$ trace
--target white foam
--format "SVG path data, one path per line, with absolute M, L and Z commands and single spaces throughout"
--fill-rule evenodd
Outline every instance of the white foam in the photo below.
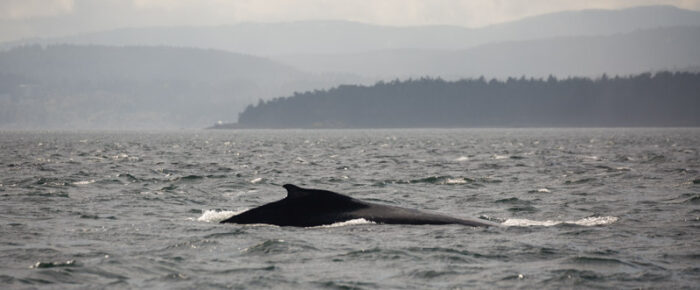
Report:
M 360 225 L 373 224 L 377 224 L 374 222 L 370 221 L 363 218 L 358 218 L 360 219 L 353 219 L 346 221 L 334 223 L 332 224 L 319 226 L 311 227 L 309 228 L 327 228 L 340 227 L 347 226 Z
M 112 159 L 117 160 L 124 159 L 129 157 L 129 155 L 124 153 L 122 153 L 112 156 Z
M 554 220 L 539 221 L 524 219 L 508 219 L 501 224 L 504 226 L 516 226 L 520 227 L 535 226 L 553 226 L 561 224 L 573 224 L 583 226 L 596 226 L 612 224 L 620 219 L 618 217 L 610 216 L 604 216 L 602 217 L 589 217 L 574 221 L 552 221 Z
M 116 154 L 118 155 L 111 156 L 113 160 L 117 160 L 118 161 L 122 160 L 135 161 L 139 161 L 140 159 L 139 157 L 135 156 L 131 156 L 127 154 L 123 153 L 119 153 L 121 154 Z
M 468 182 L 463 178 L 459 178 L 451 179 L 453 178 L 448 178 L 445 180 L 445 184 L 465 184 Z
M 74 182 L 71 184 L 78 185 L 85 185 L 94 183 L 95 181 L 93 178 L 92 180 L 80 181 Z
M 532 226 L 552 226 L 563 223 L 561 222 L 563 221 L 554 221 L 550 220 L 544 221 L 537 221 L 525 219 L 507 219 L 506 221 L 501 224 L 501 225 L 506 226 L 517 226 L 521 227 Z
M 256 178 L 250 181 L 250 183 L 255 184 L 260 182 L 264 179 L 260 177 L 259 177 L 257 178 Z
M 604 225 L 611 224 L 619 220 L 619 218 L 618 217 L 610 216 L 606 216 L 602 217 L 590 217 L 584 218 L 574 222 L 573 223 L 578 225 L 587 226 L 591 226 Z
M 497 160 L 506 159 L 510 157 L 507 155 L 501 155 L 495 154 L 492 156 L 492 158 Z
M 544 188 L 537 189 L 537 192 L 542 193 L 550 193 L 551 191 L 549 189 L 545 188 Z
M 469 158 L 465 156 L 461 156 L 458 158 L 454 160 L 457 161 L 465 161 L 469 160 Z
M 237 214 L 241 213 L 246 210 L 236 211 L 220 210 L 205 210 L 202 214 L 201 216 L 196 219 L 197 221 L 206 222 L 219 222 L 224 220 Z

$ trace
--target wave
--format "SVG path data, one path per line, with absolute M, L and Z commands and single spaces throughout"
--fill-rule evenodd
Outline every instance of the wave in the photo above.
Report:
M 552 221 L 554 220 L 539 221 L 524 219 L 508 219 L 501 224 L 504 226 L 514 226 L 518 227 L 537 226 L 546 226 L 544 227 L 554 226 L 562 224 L 568 224 L 584 226 L 598 226 L 611 224 L 616 222 L 620 219 L 618 217 L 610 216 L 604 216 L 600 217 L 589 217 L 581 219 L 574 221 Z
M 496 179 L 492 179 L 487 177 L 477 178 L 476 179 L 465 177 L 455 177 L 447 175 L 440 176 L 436 175 L 422 178 L 412 179 L 408 180 L 404 179 L 392 180 L 385 180 L 375 183 L 376 186 L 383 186 L 389 184 L 415 184 L 422 183 L 444 185 L 457 185 L 468 184 L 476 186 L 480 186 L 483 183 L 500 183 L 503 181 Z
M 97 182 L 93 179 L 90 180 L 80 181 L 73 182 L 72 184 L 75 185 L 86 185 L 91 184 Z

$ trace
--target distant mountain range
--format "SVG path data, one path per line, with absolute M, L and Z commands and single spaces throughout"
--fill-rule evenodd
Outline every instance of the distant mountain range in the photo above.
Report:
M 234 121 L 247 105 L 299 92 L 328 89 L 341 84 L 371 84 L 380 80 L 426 76 L 449 79 L 472 78 L 545 77 L 551 74 L 559 77 L 578 76 L 625 75 L 664 70 L 677 71 L 697 71 L 700 66 L 700 12 L 665 6 L 652 6 L 618 10 L 590 10 L 549 14 L 476 29 L 451 26 L 393 27 L 338 21 L 323 21 L 265 24 L 248 23 L 214 27 L 172 27 L 120 29 L 58 38 L 21 40 L 0 45 L 0 128 L 200 128 L 218 121 Z
M 337 80 L 307 74 L 290 67 L 263 58 L 221 51 L 190 48 L 156 47 L 123 47 L 56 45 L 47 47 L 37 46 L 25 46 L 0 53 L 0 128 L 30 129 L 35 128 L 93 129 L 106 128 L 118 129 L 141 128 L 202 128 L 219 120 L 234 121 L 236 112 L 260 99 L 267 99 L 295 92 L 328 87 L 339 84 Z
M 135 46 L 168 46 L 216 49 L 261 56 L 276 56 L 294 54 L 343 54 L 402 49 L 437 50 L 460 50 L 489 43 L 528 40 L 557 37 L 584 36 L 599 36 L 633 32 L 637 30 L 675 26 L 700 26 L 700 12 L 681 9 L 669 6 L 649 6 L 620 10 L 590 10 L 561 12 L 531 17 L 511 22 L 472 29 L 456 26 L 429 26 L 401 27 L 383 26 L 342 21 L 316 21 L 281 23 L 252 23 L 207 27 L 161 27 L 121 29 L 47 39 L 30 39 L 8 43 L 6 47 L 24 44 L 77 44 Z
M 299 78 L 305 74 L 294 68 L 264 58 L 222 51 L 191 48 L 131 46 L 129 47 L 86 45 L 53 45 L 45 47 L 34 45 L 19 48 L 0 53 L 0 73 L 15 74 L 42 81 L 56 80 L 67 81 L 139 81 L 174 80 L 196 82 L 217 82 L 235 79 L 254 81 L 263 77 L 269 82 L 274 80 L 285 81 Z
M 308 54 L 279 57 L 277 60 L 302 70 L 316 73 L 341 72 L 374 77 L 378 78 L 436 76 L 452 79 L 483 76 L 502 78 L 523 76 L 541 77 L 550 75 L 563 76 L 598 76 L 603 73 L 625 75 L 658 70 L 685 70 L 700 64 L 700 26 L 692 27 L 665 27 L 604 36 L 571 36 L 507 42 L 491 43 L 463 50 L 453 50 L 449 51 L 405 49 L 346 54 Z

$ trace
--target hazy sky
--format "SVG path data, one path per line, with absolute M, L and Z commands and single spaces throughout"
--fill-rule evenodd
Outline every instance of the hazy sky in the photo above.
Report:
M 700 10 L 700 0 L 227 0 L 0 0 L 0 41 L 5 41 L 38 36 L 56 36 L 126 27 L 189 25 L 212 25 L 233 24 L 241 22 L 272 22 L 310 20 L 346 20 L 388 25 L 422 25 L 443 24 L 476 27 L 519 19 L 524 17 L 566 10 L 597 9 L 615 9 L 638 6 L 655 5 L 671 5 L 685 9 Z

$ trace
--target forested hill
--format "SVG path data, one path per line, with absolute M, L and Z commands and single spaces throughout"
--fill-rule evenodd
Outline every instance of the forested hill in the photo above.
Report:
M 546 79 L 509 79 L 505 81 L 478 79 L 470 79 L 450 82 L 439 79 L 422 79 L 403 81 L 381 82 L 369 87 L 344 85 L 330 90 L 298 93 L 286 98 L 279 98 L 249 106 L 240 115 L 237 127 L 250 128 L 404 128 L 427 127 L 506 127 L 613 126 L 700 126 L 700 73 L 678 73 L 662 72 L 654 74 L 649 73 L 626 77 L 572 78 L 558 80 L 553 77 Z

